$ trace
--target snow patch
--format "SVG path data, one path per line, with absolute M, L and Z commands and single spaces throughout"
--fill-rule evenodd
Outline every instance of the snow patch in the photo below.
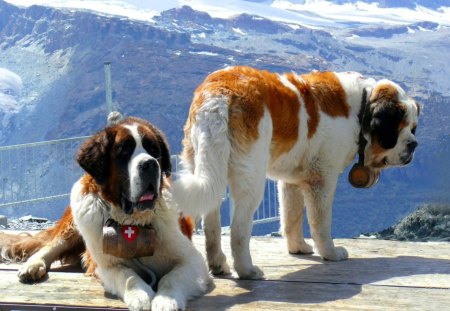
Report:
M 239 28 L 232 28 L 233 31 L 238 34 L 242 35 L 246 35 L 246 33 Z
M 6 127 L 7 126 L 12 115 L 19 112 L 19 106 L 18 99 L 20 94 L 23 87 L 22 79 L 19 75 L 8 69 L 0 67 L 0 115 L 2 127 Z
M 205 51 L 195 52 L 191 52 L 191 51 L 188 53 L 198 55 L 214 56 L 218 56 L 219 54 L 211 52 Z
M 206 39 L 207 37 L 205 33 L 203 32 L 199 33 L 193 33 L 190 35 L 191 39 L 196 40 L 201 40 L 199 41 Z

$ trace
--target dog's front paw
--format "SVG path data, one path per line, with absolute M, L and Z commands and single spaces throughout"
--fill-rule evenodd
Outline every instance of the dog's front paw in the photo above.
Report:
M 124 296 L 124 301 L 128 308 L 132 311 L 139 311 L 150 310 L 151 305 L 151 301 L 153 297 L 154 293 L 153 292 L 149 292 L 142 289 L 134 289 L 126 292 Z
M 154 298 L 151 304 L 151 310 L 154 311 L 170 311 L 183 310 L 186 308 L 185 307 L 184 303 L 168 295 L 161 294 L 157 294 Z
M 347 250 L 343 247 L 334 247 L 333 249 L 329 250 L 320 255 L 324 258 L 323 259 L 331 261 L 340 261 L 345 260 L 348 258 L 348 254 Z
M 301 241 L 292 246 L 293 245 L 288 245 L 288 250 L 290 254 L 301 255 L 305 255 L 314 253 L 313 252 L 313 247 L 304 241 Z
M 237 272 L 240 279 L 244 279 L 255 280 L 261 279 L 264 277 L 264 273 L 259 267 L 255 266 L 252 266 L 248 269 L 243 269 L 236 267 L 235 266 L 236 272 Z
M 208 253 L 207 255 L 208 259 L 208 264 L 210 272 L 214 275 L 227 275 L 231 273 L 231 271 L 229 265 L 228 265 L 226 260 L 226 256 L 220 251 L 221 252 L 212 256 Z
M 213 275 L 227 275 L 231 273 L 230 267 L 228 265 L 226 261 L 221 262 L 223 263 L 217 264 L 209 264 L 209 269 Z
M 27 261 L 19 270 L 18 272 L 18 276 L 21 282 L 29 282 L 38 281 L 42 279 L 45 275 L 47 272 L 47 268 L 44 260 L 42 259 L 37 259 L 33 260 L 33 258 L 31 261 Z

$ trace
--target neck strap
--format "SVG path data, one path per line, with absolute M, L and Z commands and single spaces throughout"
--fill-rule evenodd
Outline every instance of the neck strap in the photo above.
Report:
M 363 91 L 360 110 L 358 116 L 359 123 L 360 125 L 360 129 L 358 141 L 358 158 L 359 156 L 358 163 L 359 165 L 364 166 L 364 153 L 367 142 L 368 141 L 364 138 L 363 131 L 363 120 L 369 105 L 368 106 L 367 99 L 367 91 L 364 87 Z

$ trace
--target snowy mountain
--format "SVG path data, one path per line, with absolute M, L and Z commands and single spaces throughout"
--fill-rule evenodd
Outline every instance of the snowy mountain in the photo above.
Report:
M 405 0 L 275 0 L 226 0 L 222 1 L 208 0 L 169 0 L 165 1 L 149 0 L 72 0 L 68 1 L 52 0 L 7 0 L 12 4 L 23 6 L 40 5 L 60 8 L 84 10 L 110 15 L 124 16 L 133 20 L 146 21 L 152 21 L 154 16 L 170 9 L 188 6 L 197 11 L 203 11 L 217 18 L 229 18 L 236 15 L 245 14 L 257 15 L 268 19 L 290 23 L 297 25 L 320 27 L 328 27 L 332 26 L 341 27 L 352 27 L 355 23 L 405 24 L 425 21 L 429 21 L 449 26 L 450 21 L 448 17 L 450 5 L 447 0 L 419 0 L 415 1 Z
M 414 163 L 406 169 L 394 169 L 383 174 L 382 181 L 369 191 L 350 189 L 343 175 L 336 198 L 335 235 L 347 236 L 386 228 L 416 208 L 418 204 L 439 198 L 448 200 L 450 140 L 450 90 L 448 58 L 450 54 L 450 5 L 445 1 L 400 1 L 282 1 L 246 1 L 228 0 L 219 2 L 210 0 L 132 1 L 78 1 L 0 0 L 0 143 L 6 145 L 91 134 L 104 125 L 106 116 L 103 62 L 112 61 L 113 102 L 123 114 L 141 116 L 153 122 L 167 134 L 173 153 L 179 153 L 183 126 L 193 91 L 208 73 L 228 65 L 249 65 L 268 70 L 304 72 L 314 70 L 358 71 L 375 78 L 389 78 L 399 83 L 418 99 L 424 107 L 418 131 L 420 145 Z

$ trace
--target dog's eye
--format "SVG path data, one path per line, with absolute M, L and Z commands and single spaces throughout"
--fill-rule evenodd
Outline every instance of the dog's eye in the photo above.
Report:
M 158 158 L 160 155 L 159 149 L 155 142 L 154 141 L 150 139 L 144 138 L 143 141 L 143 146 L 147 153 L 155 158 Z
M 124 141 L 123 143 L 119 144 L 116 150 L 116 153 L 119 158 L 123 159 L 127 159 L 131 156 L 135 146 L 133 145 L 135 145 L 133 141 Z
M 416 130 L 417 126 L 413 126 L 411 130 L 411 132 L 414 136 L 416 134 Z

